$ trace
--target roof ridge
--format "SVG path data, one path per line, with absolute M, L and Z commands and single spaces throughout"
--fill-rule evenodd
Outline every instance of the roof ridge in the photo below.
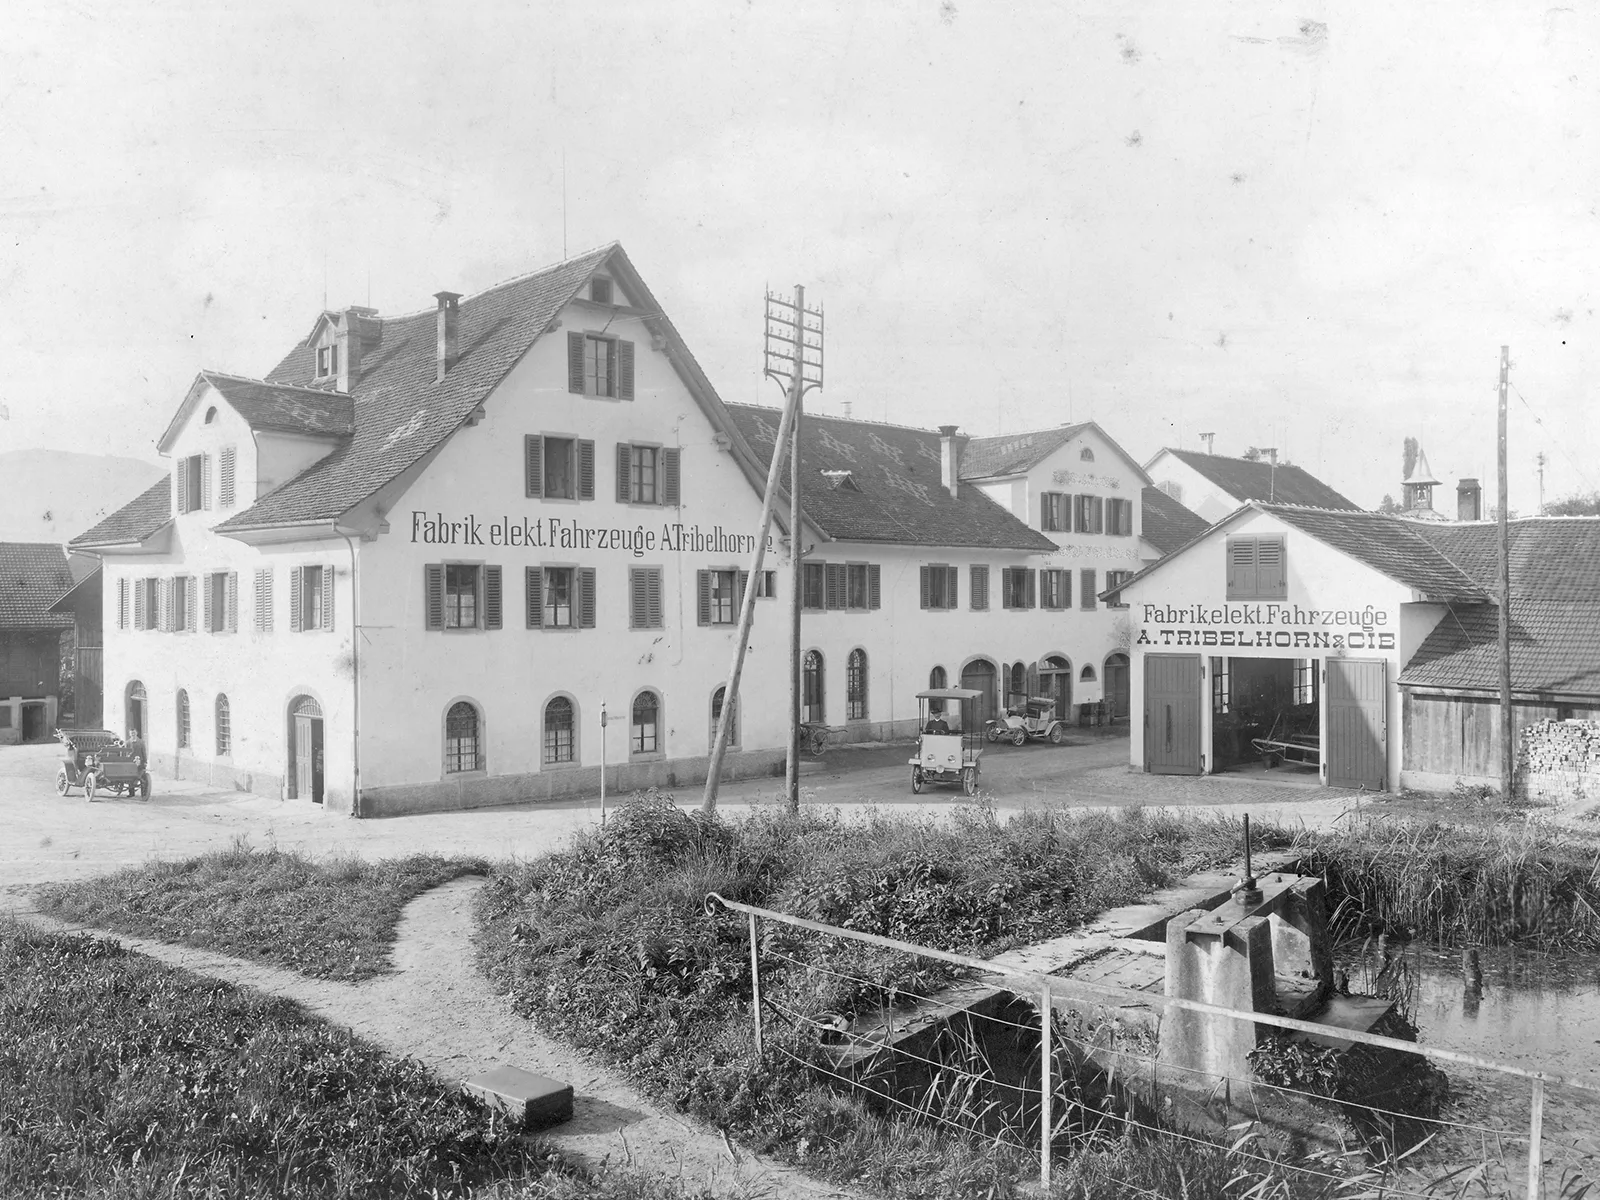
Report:
M 217 370 L 204 368 L 199 372 L 203 376 L 214 376 L 239 382 L 249 383 L 271 388 L 299 391 L 324 398 L 333 397 L 352 398 L 352 393 L 327 390 L 300 384 L 284 383 L 244 376 Z
M 618 239 L 503 280 L 483 288 L 476 292 L 463 294 L 462 303 L 478 300 L 496 291 L 554 271 L 585 258 L 617 249 L 621 244 Z M 434 315 L 438 310 L 436 306 L 386 316 L 380 313 L 374 319 L 399 321 Z
M 806 421 L 829 420 L 845 424 L 890 428 L 939 436 L 937 429 L 923 426 L 913 426 L 890 422 L 839 416 L 823 413 L 807 412 L 805 416 Z M 779 407 L 741 402 L 725 401 L 725 407 L 752 409 L 781 413 L 783 409 Z

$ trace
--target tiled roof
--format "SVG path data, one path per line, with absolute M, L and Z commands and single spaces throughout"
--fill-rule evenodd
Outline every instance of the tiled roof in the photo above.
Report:
M 315 435 L 343 436 L 353 433 L 354 402 L 348 395 L 255 380 L 205 370 L 201 375 L 233 406 L 253 429 L 284 431 Z
M 1269 513 L 1397 581 L 1439 599 L 1480 600 L 1487 598 L 1476 580 L 1448 558 L 1425 535 L 1427 526 L 1395 517 L 1356 510 L 1329 511 L 1282 504 L 1256 504 L 1256 508 Z
M 1142 491 L 1141 536 L 1164 555 L 1171 553 L 1199 536 L 1209 528 L 1209 523 L 1158 488 L 1146 486 Z
M 73 622 L 72 615 L 51 613 L 49 609 L 54 600 L 73 585 L 65 550 L 59 545 L 51 543 L 0 543 L 0 629 L 13 630 L 70 628 Z
M 934 431 L 808 414 L 803 421 L 801 450 L 802 508 L 805 520 L 831 539 L 947 547 L 977 547 L 1045 552 L 1058 548 L 1052 540 L 1030 527 L 971 483 L 958 483 L 958 497 L 952 497 L 941 482 L 940 435 Z M 765 470 L 770 460 L 782 414 L 778 409 L 729 403 L 725 409 Z
M 1544 517 L 1508 521 L 1512 599 L 1600 602 L 1600 517 Z M 1499 545 L 1497 525 L 1488 522 L 1464 524 L 1431 524 L 1418 526 L 1418 532 L 1477 582 L 1490 597 L 1498 597 L 1500 589 Z
M 1512 689 L 1517 692 L 1600 695 L 1600 603 L 1513 599 L 1509 624 Z M 1407 665 L 1399 680 L 1402 685 L 1491 690 L 1499 688 L 1498 606 L 1487 604 L 1453 608 L 1428 636 Z
M 352 386 L 354 432 L 346 443 L 217 528 L 221 531 L 332 521 L 402 474 L 452 435 L 550 325 L 596 268 L 618 249 L 614 243 L 460 301 L 459 318 L 460 357 L 441 382 L 436 383 L 437 317 L 434 310 L 382 321 L 381 342 L 362 358 L 359 377 Z M 266 383 L 309 388 L 316 368 L 304 340 L 268 374 Z
M 171 519 L 171 478 L 162 478 L 135 499 L 71 541 L 69 545 L 74 548 L 89 548 L 139 542 L 153 534 Z
M 1204 476 L 1227 494 L 1241 502 L 1254 501 L 1300 505 L 1328 509 L 1357 510 L 1358 506 L 1324 483 L 1297 466 L 1287 464 L 1274 466 L 1269 461 L 1255 461 L 1170 448 L 1165 451 Z
M 962 452 L 960 474 L 963 479 L 993 478 L 1025 472 L 1089 426 L 1086 422 L 1019 434 L 969 439 Z

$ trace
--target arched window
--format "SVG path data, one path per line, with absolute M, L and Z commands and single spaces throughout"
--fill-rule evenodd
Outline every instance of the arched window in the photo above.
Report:
M 941 689 L 948 686 L 948 678 L 946 669 L 941 666 L 935 666 L 930 672 L 928 685 L 930 689 Z
M 1083 447 L 1080 452 L 1080 461 L 1091 462 L 1095 461 L 1094 451 L 1088 447 Z
M 548 765 L 575 762 L 575 716 L 572 701 L 565 696 L 557 696 L 548 702 L 545 709 L 543 753 L 543 762 Z
M 190 705 L 186 690 L 179 688 L 176 698 L 176 726 L 177 746 L 180 750 L 190 748 L 191 732 Z
M 229 701 L 225 694 L 218 693 L 215 704 L 216 752 L 218 757 L 231 757 L 231 726 Z
M 802 700 L 801 721 L 821 724 L 825 721 L 824 690 L 824 669 L 823 656 L 817 650 L 809 650 L 803 659 Z
M 630 722 L 630 752 L 635 755 L 656 753 L 659 748 L 659 723 L 660 701 L 655 692 L 646 690 L 640 693 L 633 701 Z
M 717 688 L 713 694 L 711 706 L 711 740 L 714 747 L 717 727 L 721 718 L 724 699 L 726 690 L 725 686 Z M 733 746 L 739 743 L 739 711 L 735 701 L 730 712 L 727 745 Z
M 1096 672 L 1093 664 L 1087 664 L 1082 669 L 1080 673 L 1080 682 L 1094 682 L 1097 678 Z
M 210 406 L 205 414 L 203 423 L 208 424 L 213 423 L 217 415 L 217 408 L 214 406 Z
M 1027 673 L 1025 663 L 1017 662 L 1009 669 L 1008 704 L 1020 703 L 1027 698 Z
M 132 679 L 125 687 L 125 726 L 127 741 L 143 741 L 145 725 L 146 691 L 141 681 Z
M 445 748 L 444 769 L 447 774 L 483 770 L 483 751 L 480 716 L 476 707 L 468 701 L 457 701 L 447 711 L 445 723 Z
M 867 657 L 864 649 L 858 648 L 850 653 L 847 662 L 847 720 L 864 720 L 867 716 Z

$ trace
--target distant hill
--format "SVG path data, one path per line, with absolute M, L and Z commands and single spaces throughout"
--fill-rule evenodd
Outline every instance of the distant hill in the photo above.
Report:
M 0 541 L 53 542 L 65 543 L 148 489 L 167 469 L 140 459 L 43 449 L 0 452 Z

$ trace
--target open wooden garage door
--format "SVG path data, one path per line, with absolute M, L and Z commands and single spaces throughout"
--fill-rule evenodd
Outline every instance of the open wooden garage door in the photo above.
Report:
M 1201 660 L 1199 656 L 1147 654 L 1145 658 L 1145 694 L 1144 737 L 1146 768 L 1150 773 L 1199 775 L 1201 771 L 1200 748 Z
M 1382 660 L 1354 660 L 1331 658 L 1327 660 L 1326 716 L 1327 739 L 1324 751 L 1330 786 L 1381 791 L 1385 789 L 1386 769 L 1386 662 Z

